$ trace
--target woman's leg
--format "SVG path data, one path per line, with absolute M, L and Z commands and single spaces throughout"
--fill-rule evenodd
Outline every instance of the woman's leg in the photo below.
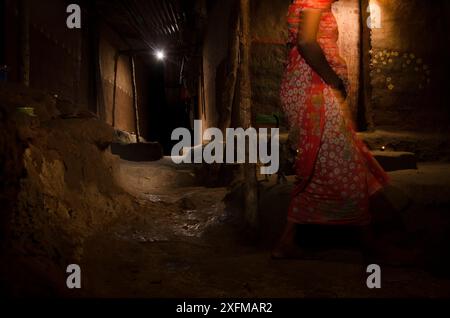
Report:
M 288 221 L 285 227 L 282 235 L 276 247 L 272 252 L 272 258 L 277 259 L 283 259 L 302 258 L 303 254 L 300 248 L 295 244 L 295 240 L 297 232 L 297 224 L 293 222 Z
M 288 221 L 286 225 L 283 233 L 281 237 L 280 242 L 282 245 L 289 246 L 294 244 L 295 238 L 297 232 L 296 228 L 297 230 L 296 224 L 290 221 Z

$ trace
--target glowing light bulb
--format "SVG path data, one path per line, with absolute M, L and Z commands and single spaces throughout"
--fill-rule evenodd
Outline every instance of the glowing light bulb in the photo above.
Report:
M 156 51 L 155 55 L 157 59 L 157 60 L 162 61 L 165 59 L 165 52 L 163 50 L 159 50 L 157 51 Z

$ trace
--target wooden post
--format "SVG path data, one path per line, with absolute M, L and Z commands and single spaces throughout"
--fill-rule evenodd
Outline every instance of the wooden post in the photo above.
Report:
M 369 6 L 369 0 L 359 0 L 360 20 L 360 43 L 359 82 L 360 82 L 358 94 L 358 100 L 357 123 L 358 129 L 361 131 L 367 130 L 368 127 L 372 127 L 373 123 L 370 117 L 371 107 L 371 96 L 372 92 L 371 85 L 370 66 L 371 34 L 371 30 L 368 28 L 367 23 L 369 16 L 368 10 Z
M 118 65 L 120 54 L 118 51 L 115 55 L 114 62 L 114 76 L 113 89 L 112 108 L 112 126 L 115 127 L 116 125 L 116 105 L 117 85 Z
M 251 88 L 250 71 L 250 53 L 251 45 L 250 22 L 250 0 L 240 0 L 240 14 L 241 28 L 240 45 L 241 49 L 240 56 L 240 65 L 239 69 L 240 73 L 239 89 L 240 103 L 240 120 L 244 130 L 252 126 Z M 243 171 L 244 185 L 244 200 L 245 216 L 249 226 L 255 230 L 258 226 L 259 221 L 258 214 L 258 187 L 256 173 L 256 164 L 244 164 L 242 167 Z M 248 150 L 246 150 L 246 158 L 248 161 Z
M 229 41 L 230 45 L 228 56 L 228 70 L 227 68 L 228 73 L 225 82 L 223 93 L 220 95 L 222 99 L 221 104 L 222 108 L 220 114 L 220 129 L 224 132 L 231 127 L 232 120 L 233 106 L 235 102 L 237 87 L 239 67 L 240 43 L 240 3 L 236 0 L 232 8 L 230 28 L 231 29 Z
M 89 49 L 89 66 L 90 108 L 93 111 L 98 115 L 100 119 L 106 122 L 107 121 L 106 114 L 105 102 L 103 84 L 103 77 L 101 56 L 100 29 L 100 25 L 98 21 L 98 16 L 96 13 L 95 4 L 92 0 L 89 7 L 90 14 L 88 19 Z
M 28 87 L 30 84 L 30 13 L 29 0 L 19 0 L 19 38 L 20 51 L 19 70 L 19 81 L 24 85 Z
M 135 126 L 136 140 L 139 145 L 140 142 L 140 137 L 139 118 L 138 101 L 137 92 L 136 75 L 135 64 L 135 60 L 133 55 L 130 55 L 130 60 L 131 72 L 132 80 L 133 100 L 133 105 L 135 117 Z

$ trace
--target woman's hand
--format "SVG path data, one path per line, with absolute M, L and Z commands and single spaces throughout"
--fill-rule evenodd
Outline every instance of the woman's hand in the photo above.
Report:
M 329 86 L 333 89 L 333 90 L 335 94 L 338 99 L 344 101 L 347 99 L 348 95 L 346 87 L 344 82 L 342 79 L 338 78 L 334 83 Z

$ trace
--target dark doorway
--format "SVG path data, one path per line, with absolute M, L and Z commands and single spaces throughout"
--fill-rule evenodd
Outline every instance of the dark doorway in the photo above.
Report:
M 151 103 L 149 106 L 149 128 L 150 126 L 149 137 L 150 141 L 158 141 L 163 147 L 165 154 L 169 152 L 170 141 L 171 137 L 170 122 L 170 114 L 168 110 L 168 106 L 165 88 L 165 67 L 164 63 L 158 63 L 154 62 L 151 66 L 149 81 L 149 85 L 148 86 L 150 91 Z
M 195 98 L 189 96 L 184 86 L 177 81 L 171 80 L 174 70 L 178 71 L 178 66 L 174 64 L 167 64 L 158 62 L 154 62 L 151 66 L 149 86 L 151 99 L 151 103 L 149 106 L 149 128 L 149 140 L 158 142 L 162 145 L 165 155 L 170 155 L 173 147 L 178 141 L 172 141 L 171 136 L 173 131 L 178 128 L 185 128 L 192 130 L 192 122 L 195 115 Z

